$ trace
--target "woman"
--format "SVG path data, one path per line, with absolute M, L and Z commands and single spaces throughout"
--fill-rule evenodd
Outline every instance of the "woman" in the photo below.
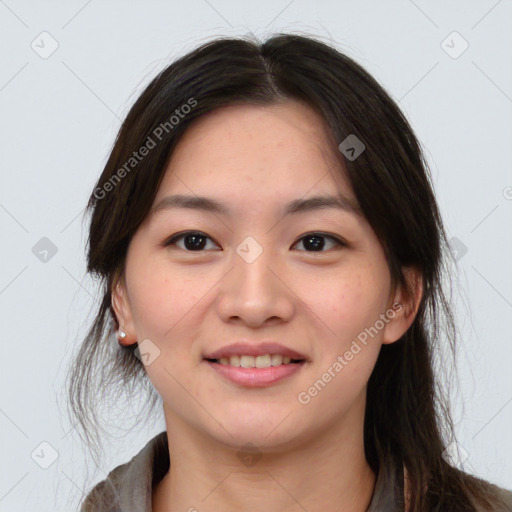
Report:
M 152 405 L 162 398 L 166 430 L 154 438 L 130 461 L 116 468 L 88 494 L 81 510 L 190 511 L 446 511 L 512 510 L 512 493 L 454 468 L 447 455 L 456 445 L 446 398 L 439 396 L 433 366 L 436 343 L 453 344 L 453 320 L 441 286 L 447 243 L 420 145 L 400 110 L 378 83 L 354 61 L 313 37 L 279 34 L 261 44 L 245 39 L 220 38 L 207 43 L 167 67 L 145 89 L 128 114 L 88 205 L 92 215 L 88 243 L 88 271 L 100 277 L 104 287 L 102 304 L 74 363 L 69 388 L 71 405 L 87 436 L 93 402 L 103 401 L 111 383 L 150 382 Z M 120 348 L 112 353 L 106 339 L 115 334 Z M 449 328 L 440 334 L 441 321 Z

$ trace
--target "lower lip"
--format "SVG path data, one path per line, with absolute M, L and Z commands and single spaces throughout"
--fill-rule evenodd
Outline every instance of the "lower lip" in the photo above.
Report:
M 263 387 L 271 385 L 288 377 L 298 372 L 304 364 L 304 362 L 277 366 L 273 366 L 266 368 L 251 368 L 235 367 L 205 360 L 208 365 L 227 379 L 237 384 L 248 387 Z

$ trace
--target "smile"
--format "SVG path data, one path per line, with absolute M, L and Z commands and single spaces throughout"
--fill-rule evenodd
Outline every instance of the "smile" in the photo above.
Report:
M 229 358 L 220 358 L 224 361 L 212 359 L 204 359 L 204 362 L 217 374 L 231 382 L 244 387 L 250 387 L 257 388 L 269 386 L 290 377 L 300 371 L 307 362 L 304 360 L 292 360 L 279 355 L 267 355 L 258 356 L 232 356 Z M 272 366 L 272 360 L 273 356 L 276 364 Z M 258 358 L 260 366 L 256 366 Z M 232 359 L 234 364 L 231 364 Z
M 257 356 L 247 355 L 235 355 L 228 357 L 222 357 L 219 359 L 207 359 L 208 361 L 223 365 L 228 365 L 232 367 L 253 368 L 268 368 L 282 365 L 295 364 L 302 362 L 302 359 L 293 359 L 289 357 L 278 354 L 265 354 Z

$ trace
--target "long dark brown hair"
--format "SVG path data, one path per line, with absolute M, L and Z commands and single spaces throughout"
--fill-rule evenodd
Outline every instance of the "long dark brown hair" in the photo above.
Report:
M 233 104 L 270 105 L 287 100 L 304 101 L 326 120 L 334 151 L 345 164 L 349 181 L 362 211 L 383 246 L 393 281 L 407 288 L 404 267 L 420 268 L 424 292 L 413 324 L 398 342 L 383 346 L 368 384 L 364 429 L 365 457 L 375 473 L 384 464 L 395 472 L 397 504 L 406 512 L 441 511 L 511 510 L 507 496 L 499 488 L 451 465 L 445 450 L 454 443 L 455 435 L 447 397 L 443 393 L 436 367 L 436 350 L 443 347 L 455 357 L 456 330 L 447 294 L 442 285 L 450 255 L 427 164 L 418 141 L 401 110 L 374 78 L 353 60 L 319 38 L 292 34 L 277 34 L 262 42 L 246 37 L 221 37 L 206 43 L 166 67 L 147 86 L 131 108 L 120 129 L 107 162 L 87 205 L 91 218 L 88 240 L 87 271 L 100 280 L 103 294 L 97 314 L 80 347 L 69 372 L 68 396 L 72 415 L 79 425 L 90 449 L 100 440 L 97 407 L 112 397 L 113 388 L 139 394 L 142 387 L 147 393 L 150 412 L 160 398 L 148 381 L 144 366 L 131 348 L 119 347 L 113 350 L 112 339 L 118 325 L 111 303 L 112 288 L 123 275 L 128 244 L 150 210 L 174 147 L 191 123 L 218 108 Z M 354 134 L 366 147 L 356 160 L 345 158 L 337 145 Z M 404 467 L 411 505 L 404 505 Z M 146 146 L 145 157 L 133 157 Z

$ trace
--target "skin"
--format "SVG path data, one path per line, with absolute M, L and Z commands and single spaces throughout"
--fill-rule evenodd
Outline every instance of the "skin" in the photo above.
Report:
M 383 250 L 365 217 L 336 209 L 322 209 L 283 217 L 280 212 L 290 200 L 340 193 L 357 205 L 338 155 L 333 154 L 322 118 L 307 106 L 294 100 L 271 106 L 231 106 L 216 110 L 190 127 L 175 149 L 153 204 L 174 193 L 212 197 L 232 209 L 232 217 L 184 208 L 164 209 L 148 216 L 130 242 L 124 274 L 112 293 L 112 301 L 121 329 L 127 333 L 124 344 L 149 339 L 161 353 L 146 368 L 149 379 L 162 397 L 172 467 L 153 493 L 153 511 L 303 511 L 364 512 L 370 504 L 377 478 L 364 457 L 363 430 L 366 386 L 382 345 L 397 341 L 412 323 L 421 294 L 419 274 L 411 269 L 404 269 L 414 291 L 411 296 L 393 286 Z M 247 388 L 226 380 L 203 361 L 203 355 L 243 338 L 254 342 L 270 338 L 304 354 L 310 359 L 295 375 L 264 388 Z M 298 393 L 307 391 L 350 346 L 359 333 L 372 326 L 395 302 L 404 305 L 333 379 L 306 406 L 297 400 Z M 207 236 L 202 251 L 192 251 L 183 238 L 164 248 L 165 239 L 184 230 L 200 231 Z M 254 238 L 264 251 L 250 264 L 235 251 L 248 235 Z M 343 239 L 348 246 L 339 246 L 332 238 L 321 238 L 325 248 L 316 250 L 304 241 L 304 235 L 319 232 Z M 256 446 L 261 458 L 249 466 L 237 456 L 246 442 Z

